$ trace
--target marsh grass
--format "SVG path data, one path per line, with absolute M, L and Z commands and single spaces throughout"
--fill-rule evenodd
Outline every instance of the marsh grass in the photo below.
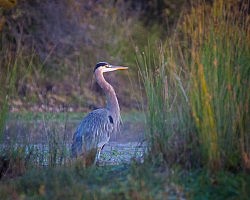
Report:
M 196 200 L 203 199 L 248 199 L 250 194 L 248 189 L 250 185 L 250 178 L 248 174 L 243 172 L 239 173 L 233 173 L 226 171 L 219 171 L 215 174 L 211 175 L 212 174 L 200 170 L 196 170 L 198 171 L 193 172 L 187 176 L 182 179 L 181 185 L 184 184 L 187 192 L 188 199 L 198 199 Z
M 150 42 L 141 54 L 137 52 L 137 61 L 145 88 L 148 108 L 146 115 L 148 128 L 146 136 L 149 142 L 149 158 L 141 166 L 134 162 L 129 166 L 125 165 L 83 168 L 76 165 L 67 165 L 67 155 L 65 137 L 67 126 L 67 115 L 61 115 L 59 121 L 64 121 L 64 125 L 59 128 L 55 122 L 53 127 L 48 125 L 54 118 L 48 118 L 42 113 L 36 115 L 42 122 L 42 127 L 45 138 L 41 148 L 30 144 L 29 138 L 20 145 L 16 146 L 13 142 L 9 149 L 5 149 L 1 155 L 6 155 L 1 161 L 1 170 L 0 193 L 1 198 L 6 199 L 31 198 L 52 199 L 144 199 L 183 198 L 183 188 L 174 184 L 175 180 L 181 177 L 181 181 L 186 180 L 186 189 L 191 198 L 206 198 L 235 197 L 241 199 L 248 198 L 249 178 L 246 174 L 218 173 L 213 176 L 209 173 L 193 175 L 180 171 L 186 175 L 184 180 L 175 170 L 181 165 L 188 169 L 202 166 L 214 172 L 219 169 L 228 169 L 232 170 L 249 169 L 249 89 L 249 25 L 245 15 L 237 9 L 232 12 L 233 4 L 220 0 L 216 0 L 211 7 L 201 4 L 193 8 L 191 12 L 183 16 L 177 27 L 177 34 L 163 42 L 155 43 Z M 2 111 L 1 120 L 3 125 L 7 115 L 8 109 L 7 103 Z M 15 82 L 15 72 L 9 79 L 1 79 L 1 83 Z M 5 88 L 0 88 L 3 99 L 9 94 Z M 169 169 L 158 165 L 158 161 L 173 167 Z M 25 120 L 34 119 L 32 115 Z M 36 77 L 40 73 L 35 70 Z M 7 165 L 7 169 L 2 167 Z
M 7 48 L 6 50 L 1 49 L 0 52 L 2 56 L 0 60 L 0 81 L 1 85 L 0 90 L 0 137 L 1 153 L 0 160 L 1 164 L 0 167 L 1 173 L 1 177 L 6 175 L 12 177 L 18 175 L 20 175 L 25 172 L 27 166 L 30 159 L 31 153 L 32 148 L 24 143 L 17 143 L 20 142 L 17 137 L 11 138 L 6 141 L 4 137 L 4 133 L 6 126 L 6 122 L 8 118 L 8 114 L 10 110 L 10 103 L 15 99 L 18 94 L 18 83 L 24 81 L 28 79 L 32 76 L 32 72 L 34 65 L 34 54 L 27 56 L 18 41 L 18 46 L 15 52 L 14 52 Z
M 245 1 L 239 9 L 236 3 L 219 0 L 214 2 L 212 7 L 210 8 L 202 4 L 191 12 L 189 16 L 184 17 L 183 31 L 186 39 L 190 41 L 190 53 L 188 57 L 190 61 L 186 62 L 190 76 L 190 88 L 188 92 L 193 118 L 195 122 L 198 136 L 200 141 L 203 164 L 207 165 L 209 169 L 230 168 L 236 168 L 240 165 L 244 168 L 248 167 L 245 163 L 244 154 L 249 158 L 249 120 L 249 102 L 250 98 L 249 93 L 250 84 L 249 80 L 250 72 L 249 62 L 250 54 L 250 45 L 249 16 L 245 13 L 249 2 Z
M 21 175 L 26 172 L 27 169 L 34 167 L 61 165 L 66 162 L 65 159 L 67 153 L 66 150 L 66 134 L 65 130 L 67 122 L 65 115 L 62 117 L 65 121 L 64 128 L 63 130 L 57 130 L 58 127 L 51 127 L 55 129 L 47 129 L 47 123 L 43 115 L 42 116 L 45 134 L 46 136 L 46 145 L 41 140 L 41 144 L 32 143 L 32 136 L 25 130 L 20 127 L 18 129 L 18 125 L 23 119 L 16 120 L 17 128 L 13 134 L 9 135 L 3 135 L 6 130 L 6 122 L 8 119 L 11 105 L 19 95 L 20 86 L 25 82 L 32 82 L 36 87 L 35 91 L 37 98 L 39 95 L 37 88 L 40 88 L 35 81 L 39 79 L 38 77 L 41 72 L 43 65 L 40 61 L 36 66 L 36 58 L 35 53 L 28 56 L 24 49 L 18 48 L 14 54 L 7 50 L 5 55 L 1 59 L 0 80 L 1 84 L 0 93 L 0 124 L 1 148 L 0 165 L 1 177 L 13 177 Z M 24 97 L 27 98 L 32 101 L 32 97 Z
M 0 106 L 1 106 L 0 117 L 0 141 L 2 141 L 3 133 L 3 132 L 5 125 L 6 120 L 8 111 L 8 105 L 7 100 L 8 98 L 7 95 L 3 101 Z
M 190 151 L 192 146 L 196 144 L 196 140 L 191 134 L 194 128 L 192 121 L 189 117 L 188 96 L 187 98 L 186 87 L 182 79 L 184 72 L 182 66 L 177 66 L 171 43 L 167 43 L 165 44 L 154 44 L 146 49 L 142 53 L 137 55 L 137 63 L 139 67 L 146 93 L 148 109 L 146 113 L 146 118 L 148 127 L 148 131 L 146 132 L 146 136 L 149 142 L 149 147 L 151 160 L 159 159 L 164 162 L 171 163 L 174 165 L 182 163 L 188 167 L 191 167 L 192 158 L 196 153 L 194 150 L 191 154 Z M 193 137 L 194 141 L 190 141 L 191 137 Z
M 138 165 L 134 163 L 130 166 L 124 165 L 97 167 L 90 167 L 86 169 L 73 166 L 65 168 L 66 167 L 61 167 L 41 169 L 30 169 L 30 171 L 17 179 L 13 180 L 7 180 L 0 182 L 0 191 L 1 197 L 5 199 L 17 197 L 22 198 L 57 199 L 61 198 L 66 199 L 162 199 L 167 197 L 170 198 L 180 198 L 184 196 L 181 188 L 177 188 L 174 184 L 171 185 L 167 180 L 167 174 L 163 173 L 158 174 L 148 165 Z
M 48 154 L 47 155 L 47 165 L 50 166 L 56 166 L 65 165 L 69 159 L 69 152 L 67 145 L 68 141 L 67 134 L 68 115 L 66 114 L 65 113 L 63 124 L 63 126 L 54 126 L 48 125 L 48 120 L 46 123 L 44 116 L 43 117 L 43 126 L 46 137 L 45 145 L 47 149 Z
M 4 136 L 4 139 L 0 146 L 0 154 L 1 152 L 0 161 L 0 176 L 2 179 L 15 178 L 24 174 L 28 171 L 32 169 L 36 169 L 67 166 L 71 165 L 70 160 L 69 146 L 68 121 L 68 115 L 64 113 L 64 116 L 59 115 L 60 121 L 59 123 L 56 115 L 50 114 L 44 115 L 39 116 L 37 120 L 31 120 L 25 123 L 21 118 L 16 123 L 15 128 L 12 127 Z M 18 118 L 16 115 L 14 118 Z M 25 116 L 24 114 L 21 116 Z
M 1 107 L 0 114 L 0 142 L 2 139 L 2 137 L 5 124 L 7 117 L 9 107 L 8 103 L 10 96 L 14 94 L 15 92 L 15 82 L 17 78 L 17 69 L 18 65 L 17 60 L 11 61 L 13 60 L 7 60 L 7 61 L 5 66 L 7 71 L 7 75 L 6 77 L 2 71 L 0 74 L 0 81 L 1 85 L 0 90 L 0 109 Z
M 13 60 L 7 55 L 10 55 L 10 52 L 6 51 L 6 55 L 5 59 L 1 58 L 0 61 L 1 68 L 0 73 L 0 85 L 1 83 L 0 92 L 0 142 L 1 146 L 0 167 L 0 177 L 4 176 L 6 174 L 10 174 L 11 177 L 14 174 L 19 174 L 23 173 L 25 169 L 23 157 L 23 152 L 22 148 L 19 148 L 14 150 L 10 147 L 3 148 L 2 143 L 3 145 L 3 138 L 5 126 L 9 110 L 9 99 L 14 95 L 16 91 L 15 88 L 15 84 L 17 79 L 18 73 L 18 64 L 19 59 L 15 59 Z
M 157 48 L 150 46 L 137 58 L 146 92 L 148 106 L 147 117 L 149 128 L 148 134 L 152 156 L 161 155 L 166 162 L 173 156 L 177 162 L 181 157 L 186 150 L 190 153 L 184 157 L 184 163 L 199 163 L 211 170 L 249 168 L 249 144 L 250 140 L 249 133 L 249 103 L 250 97 L 249 92 L 250 84 L 249 80 L 250 74 L 249 60 L 250 44 L 249 16 L 247 15 L 248 1 L 244 1 L 240 8 L 237 3 L 218 0 L 211 5 L 200 3 L 193 7 L 190 13 L 185 14 L 178 24 L 176 34 Z M 178 150 L 172 147 L 177 144 Z M 177 135 L 177 140 L 171 140 Z M 172 152 L 171 157 L 168 152 Z

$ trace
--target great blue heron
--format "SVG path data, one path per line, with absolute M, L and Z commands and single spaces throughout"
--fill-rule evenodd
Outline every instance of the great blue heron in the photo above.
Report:
M 92 159 L 88 157 L 90 156 L 95 159 L 89 161 L 92 163 L 93 160 L 95 165 L 100 156 L 100 153 L 105 144 L 109 141 L 110 135 L 118 131 L 120 125 L 121 119 L 120 114 L 120 110 L 116 94 L 113 88 L 104 78 L 103 73 L 112 71 L 119 70 L 127 69 L 127 67 L 117 66 L 111 65 L 106 62 L 98 62 L 94 70 L 95 77 L 97 82 L 104 92 L 106 96 L 107 104 L 105 108 L 96 109 L 88 114 L 81 122 L 73 136 L 73 141 L 71 149 L 72 151 L 72 157 L 78 157 L 82 156 L 85 161 L 83 162 L 89 162 L 85 160 L 88 159 Z

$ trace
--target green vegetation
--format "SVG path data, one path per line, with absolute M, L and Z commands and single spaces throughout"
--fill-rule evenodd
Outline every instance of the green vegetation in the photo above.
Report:
M 14 111 L 21 111 L 30 110 L 38 112 L 88 111 L 105 103 L 105 98 L 97 98 L 100 94 L 100 89 L 95 84 L 93 77 L 93 68 L 98 61 L 107 61 L 114 64 L 129 66 L 129 72 L 122 74 L 118 74 L 110 80 L 115 83 L 119 82 L 119 89 L 115 88 L 118 92 L 118 96 L 122 99 L 121 104 L 130 109 L 139 107 L 138 102 L 141 94 L 135 91 L 139 89 L 137 79 L 137 70 L 134 61 L 134 53 L 132 50 L 135 46 L 139 49 L 147 44 L 148 37 L 152 40 L 159 37 L 161 32 L 156 24 L 151 28 L 145 27 L 135 12 L 129 10 L 129 4 L 121 1 L 113 4 L 107 1 L 95 3 L 86 1 L 79 4 L 73 1 L 62 0 L 60 4 L 53 2 L 47 1 L 43 4 L 38 2 L 28 1 L 22 1 L 10 10 L 0 10 L 0 20 L 3 20 L 3 28 L 0 32 L 0 73 L 5 74 L 6 65 L 10 59 L 13 62 L 18 61 L 18 75 L 14 83 L 16 92 L 9 101 Z M 129 90 L 127 79 L 129 78 L 134 87 L 134 90 Z M 0 101 L 4 98 L 1 94 Z M 14 66 L 10 64 L 10 69 Z
M 182 179 L 183 181 L 179 184 L 184 184 L 188 192 L 188 198 L 200 200 L 201 199 L 217 199 L 221 200 L 226 199 L 249 199 L 250 194 L 248 188 L 250 185 L 250 178 L 248 174 L 242 173 L 237 174 L 226 171 L 219 171 L 215 174 L 211 174 L 206 172 L 197 170 L 197 171 L 191 173 L 187 176 Z
M 201 143 L 202 160 L 203 164 L 208 166 L 209 169 L 216 170 L 226 168 L 248 168 L 244 155 L 250 156 L 249 117 L 249 104 L 250 100 L 249 89 L 250 83 L 249 79 L 250 73 L 250 67 L 248 61 L 250 57 L 250 44 L 249 39 L 250 37 L 248 17 L 241 13 L 243 10 L 238 11 L 237 9 L 231 11 L 233 4 L 227 3 L 223 1 L 216 1 L 211 9 L 204 6 L 199 7 L 196 11 L 191 12 L 190 16 L 186 18 L 184 31 L 190 39 L 191 45 L 190 61 L 185 63 L 189 66 L 190 79 L 191 79 L 189 94 L 190 104 L 192 113 L 196 126 L 199 139 Z M 196 21 L 197 16 L 206 20 Z
M 155 173 L 149 165 L 139 166 L 133 163 L 131 166 L 123 165 L 103 167 L 99 168 L 97 167 L 85 169 L 74 167 L 54 168 L 35 170 L 30 170 L 29 172 L 13 181 L 11 180 L 4 184 L 0 182 L 0 193 L 2 198 L 7 199 L 15 198 L 17 196 L 24 199 L 28 198 L 55 199 L 67 198 L 68 199 L 146 199 L 161 199 L 167 197 L 182 197 L 183 194 L 181 188 L 176 186 L 165 180 L 166 176 L 163 174 Z M 164 186 L 169 189 L 164 190 Z
M 3 131 L 4 127 L 8 112 L 8 106 L 9 106 L 8 102 L 12 96 L 13 95 L 14 95 L 16 91 L 15 88 L 15 83 L 17 78 L 18 72 L 18 65 L 21 64 L 17 61 L 19 61 L 18 54 L 17 57 L 15 60 L 10 59 L 6 60 L 5 67 L 3 70 L 5 70 L 4 72 L 0 73 L 0 84 L 2 85 L 0 89 L 0 109 L 1 107 L 0 114 L 0 142 L 2 139 Z M 9 52 L 5 53 L 8 54 L 8 53 Z
M 250 100 L 249 91 L 250 84 L 249 80 L 250 72 L 249 60 L 250 56 L 250 49 L 249 16 L 244 14 L 243 10 L 234 9 L 234 3 L 226 3 L 222 1 L 215 1 L 212 6 L 201 4 L 191 10 L 190 14 L 184 15 L 177 28 L 178 33 L 157 48 L 150 46 L 138 57 L 138 64 L 141 70 L 146 91 L 149 109 L 147 117 L 150 130 L 148 134 L 151 143 L 151 151 L 154 157 L 160 153 L 166 161 L 174 157 L 192 165 L 195 155 L 196 159 L 195 164 L 201 165 L 212 171 L 220 169 L 249 169 L 249 140 L 249 104 Z M 177 137 L 179 143 L 176 148 L 170 146 Z M 189 155 L 185 154 L 187 150 Z
M 145 88 L 148 106 L 147 114 L 146 115 L 148 128 L 147 137 L 150 143 L 150 149 L 152 160 L 156 158 L 174 165 L 189 161 L 185 165 L 190 166 L 190 162 L 198 163 L 194 160 L 199 159 L 193 150 L 193 155 L 189 154 L 190 150 L 196 145 L 195 137 L 191 138 L 191 134 L 194 127 L 191 119 L 188 114 L 189 110 L 185 88 L 183 81 L 180 77 L 182 74 L 182 68 L 175 64 L 172 50 L 169 44 L 160 45 L 160 48 L 156 43 L 154 50 L 151 50 L 152 46 L 148 47 L 142 54 L 137 56 L 138 64 L 142 75 Z
M 54 57 L 49 53 L 45 60 L 41 61 L 41 52 L 27 52 L 27 49 L 19 48 L 13 55 L 4 43 L 1 47 L 0 54 L 5 56 L 0 57 L 0 82 L 4 87 L 0 87 L 0 132 L 2 137 L 0 163 L 0 197 L 6 199 L 124 199 L 176 199 L 180 198 L 201 199 L 248 199 L 250 184 L 250 117 L 249 113 L 250 101 L 250 33 L 249 0 L 239 2 L 222 0 L 198 2 L 182 13 L 175 27 L 167 33 L 156 24 L 149 28 L 130 10 L 124 9 L 129 5 L 120 1 L 114 6 L 104 1 L 96 6 L 88 5 L 93 12 L 81 14 L 78 4 L 67 2 L 68 10 L 76 9 L 76 14 L 84 22 L 76 22 L 82 25 L 86 22 L 91 28 L 85 32 L 85 48 L 78 49 L 60 61 L 60 52 L 55 52 Z M 87 88 L 90 83 L 89 75 L 97 59 L 107 59 L 111 61 L 128 64 L 131 72 L 129 76 L 133 93 L 121 76 L 119 84 L 122 106 L 127 105 L 128 113 L 124 114 L 124 122 L 140 123 L 146 119 L 146 140 L 148 144 L 148 152 L 142 165 L 135 158 L 130 165 L 105 166 L 84 168 L 77 163 L 70 162 L 67 144 L 70 139 L 68 133 L 84 115 L 79 113 L 68 114 L 67 108 L 83 107 L 86 112 L 90 107 L 104 102 L 90 93 Z M 35 113 L 28 110 L 24 113 L 8 113 L 9 107 L 18 104 L 26 108 L 30 106 L 43 105 L 42 111 L 51 111 L 56 106 L 62 106 L 61 112 Z M 8 119 L 8 128 L 14 123 L 26 122 L 27 126 L 19 126 L 8 136 L 3 134 Z M 164 10 L 157 7 L 157 2 L 162 5 L 169 5 L 164 1 L 150 1 L 153 5 L 147 9 L 155 9 L 162 14 L 159 21 L 164 21 Z M 34 137 L 27 131 L 30 124 L 41 131 L 40 137 Z M 9 38 L 2 32 L 2 43 L 6 38 L 21 44 L 22 38 Z M 132 108 L 145 108 L 145 115 L 139 112 L 128 110 Z M 127 19 L 125 14 L 120 14 L 124 10 L 132 15 Z M 35 34 L 38 27 L 34 26 L 32 30 Z M 63 93 L 64 86 L 68 86 L 67 92 Z M 114 156 L 119 156 L 119 152 L 113 151 Z M 138 69 L 140 80 L 136 81 Z M 68 120 L 74 123 L 69 128 Z M 16 17 L 26 16 L 22 12 Z M 137 106 L 139 98 L 142 104 Z M 36 147 L 35 142 L 42 145 Z M 72 43 L 72 37 L 67 39 Z M 20 132 L 23 137 L 19 137 Z

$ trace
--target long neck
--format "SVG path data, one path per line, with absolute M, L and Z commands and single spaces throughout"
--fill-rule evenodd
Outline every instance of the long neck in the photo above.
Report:
M 97 82 L 103 90 L 106 96 L 107 103 L 106 107 L 112 114 L 115 119 L 114 119 L 117 126 L 119 126 L 120 118 L 120 110 L 118 102 L 116 95 L 116 94 L 113 88 L 105 79 L 102 72 L 97 70 L 95 73 L 95 75 Z

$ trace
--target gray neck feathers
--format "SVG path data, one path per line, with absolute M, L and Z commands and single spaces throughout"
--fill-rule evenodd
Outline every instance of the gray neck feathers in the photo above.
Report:
M 102 72 L 98 70 L 96 70 L 95 75 L 97 82 L 101 88 L 102 88 L 106 96 L 107 106 L 106 104 L 106 109 L 110 111 L 111 114 L 114 121 L 115 128 L 115 132 L 119 131 L 119 127 L 121 122 L 120 111 L 119 105 L 118 102 L 116 95 L 116 94 L 113 88 L 105 79 Z

